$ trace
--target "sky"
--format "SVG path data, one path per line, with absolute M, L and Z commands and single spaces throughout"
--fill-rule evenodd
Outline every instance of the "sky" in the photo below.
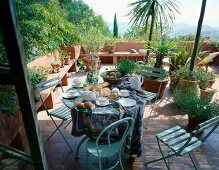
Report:
M 113 22 L 114 15 L 116 12 L 117 16 L 117 21 L 123 22 L 127 22 L 128 23 L 130 18 L 126 16 L 125 16 L 130 10 L 130 8 L 128 8 L 128 4 L 132 2 L 135 2 L 137 0 L 84 0 L 84 2 L 88 4 L 96 13 L 102 15 L 104 19 L 108 22 Z M 181 14 L 176 14 L 176 18 L 175 23 L 187 23 L 191 25 L 195 26 L 198 24 L 198 20 L 200 13 L 202 0 L 178 0 L 179 2 L 179 6 Z M 219 27 L 219 0 L 208 0 L 207 2 L 204 20 L 202 24 L 206 24 L 210 26 Z

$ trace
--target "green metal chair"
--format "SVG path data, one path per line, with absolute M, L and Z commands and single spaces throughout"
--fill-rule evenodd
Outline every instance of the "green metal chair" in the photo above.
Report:
M 68 124 L 71 119 L 71 110 L 64 105 L 52 111 L 49 111 L 44 103 L 41 92 L 48 89 L 53 88 L 57 87 L 55 86 L 60 86 L 63 93 L 64 91 L 62 87 L 62 83 L 59 77 L 55 77 L 55 78 L 50 79 L 40 83 L 36 85 L 36 90 L 40 95 L 40 100 L 41 100 L 46 111 L 48 116 L 50 116 L 50 117 L 52 121 L 56 127 L 56 129 L 52 132 L 48 138 L 48 140 L 54 135 L 56 131 L 60 131 L 59 132 L 68 146 L 71 151 L 72 153 L 73 151 L 70 145 L 67 140 L 63 134 L 60 129 L 63 125 Z M 61 119 L 62 121 L 59 125 L 54 121 L 53 117 L 55 117 Z
M 123 167 L 121 159 L 122 146 L 128 134 L 133 127 L 134 123 L 133 118 L 129 117 L 119 120 L 108 126 L 103 130 L 100 133 L 96 139 L 97 140 L 89 139 L 87 140 L 86 145 L 86 169 L 89 164 L 88 157 L 90 154 L 95 156 L 98 157 L 99 169 L 102 170 L 102 165 L 101 158 L 108 158 L 113 156 L 116 155 L 118 156 L 118 160 L 112 167 L 107 169 L 107 170 L 114 169 L 119 163 L 122 170 L 123 170 Z M 118 130 L 118 126 L 123 126 L 124 132 L 120 139 L 113 142 L 112 143 L 111 137 L 112 133 Z M 104 143 L 101 143 L 101 139 L 105 139 L 104 138 L 106 139 Z M 92 168 L 97 169 L 97 168 L 92 165 L 90 165 Z
M 182 157 L 184 155 L 188 153 L 191 160 L 196 170 L 197 166 L 190 153 L 193 150 L 197 148 L 202 145 L 217 127 L 218 127 L 219 123 L 219 116 L 213 118 L 198 125 L 197 126 L 195 130 L 191 133 L 187 133 L 186 131 L 179 126 L 174 127 L 157 134 L 156 137 L 159 149 L 162 156 L 159 158 L 145 163 L 146 165 L 162 160 L 164 160 L 166 166 L 168 170 L 170 169 L 169 158 L 174 156 L 178 157 Z M 161 142 L 171 150 L 164 155 L 160 145 L 160 141 Z M 209 128 L 211 129 L 203 136 L 199 139 L 195 136 L 199 133 L 202 132 L 206 129 L 210 129 Z
M 149 114 L 148 120 L 146 122 L 147 124 L 149 120 L 151 116 L 151 115 L 153 112 L 155 106 L 157 102 L 157 100 L 159 96 L 158 94 L 160 93 L 161 86 L 163 82 L 163 80 L 165 76 L 165 70 L 161 68 L 158 68 L 150 67 L 142 65 L 141 68 L 141 72 L 140 70 L 141 75 L 148 77 L 155 77 L 153 78 L 158 79 L 160 80 L 160 84 L 158 89 L 157 92 L 153 92 L 147 91 L 144 92 L 146 96 L 146 99 L 149 103 L 151 107 L 151 110 Z M 152 104 L 153 99 L 154 101 Z

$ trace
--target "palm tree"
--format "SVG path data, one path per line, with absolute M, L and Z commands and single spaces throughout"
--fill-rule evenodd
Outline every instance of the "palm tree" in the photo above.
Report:
M 150 43 L 152 39 L 153 32 L 154 28 L 160 28 L 161 34 L 162 36 L 163 23 L 164 23 L 168 26 L 172 25 L 175 19 L 175 12 L 179 14 L 178 5 L 178 1 L 176 0 L 136 0 L 138 1 L 129 4 L 129 7 L 133 8 L 131 10 L 131 11 L 127 14 L 131 16 L 130 23 L 132 23 L 132 25 L 136 25 L 145 26 L 145 30 L 147 30 L 147 27 L 150 21 L 150 30 L 148 39 Z

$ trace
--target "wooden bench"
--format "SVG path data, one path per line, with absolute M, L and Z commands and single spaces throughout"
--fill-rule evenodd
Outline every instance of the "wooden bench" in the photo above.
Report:
M 145 56 L 146 55 L 136 52 L 137 53 L 125 52 L 117 52 L 110 54 L 112 53 L 104 52 L 99 52 L 98 55 L 99 59 L 100 57 L 101 63 L 106 63 L 115 65 L 118 61 L 125 57 L 127 57 L 132 60 L 137 61 L 143 61 Z M 81 57 L 85 57 L 87 55 L 85 54 L 81 54 Z

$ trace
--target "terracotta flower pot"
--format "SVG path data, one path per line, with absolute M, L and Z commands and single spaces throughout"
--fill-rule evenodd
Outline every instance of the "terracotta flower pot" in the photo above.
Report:
M 65 65 L 69 65 L 70 63 L 70 56 L 64 58 L 65 62 Z
M 179 79 L 174 77 L 175 76 L 170 75 L 170 85 L 171 89 L 175 89 L 178 85 L 179 83 Z
M 110 53 L 114 53 L 115 51 L 115 47 L 109 47 L 108 52 Z
M 158 93 L 158 91 L 160 84 L 161 80 L 157 80 L 144 77 L 144 81 L 143 85 L 145 90 L 148 91 L 156 93 Z M 165 89 L 167 84 L 168 84 L 169 80 L 168 79 L 164 79 L 166 80 L 163 80 L 161 87 L 160 92 L 158 96 L 160 98 L 163 96 L 164 92 Z
M 198 90 L 198 86 L 199 86 L 197 81 L 192 81 L 184 79 L 180 79 L 179 82 L 183 90 L 185 90 L 189 88 L 197 88 Z
M 201 118 L 196 116 L 194 116 L 188 115 L 188 122 L 187 129 L 190 131 L 194 131 L 197 125 L 205 121 Z
M 200 90 L 200 98 L 207 100 L 210 102 L 212 99 L 214 95 L 215 91 L 215 89 L 209 88 L 205 90 L 201 89 Z
M 91 67 L 91 66 L 96 70 L 98 70 L 99 66 L 99 64 L 100 60 L 95 58 L 96 59 L 90 59 L 86 57 L 83 57 L 82 60 L 84 63 L 86 67 L 86 71 L 89 71 Z
M 63 68 L 65 64 L 65 60 L 61 60 L 61 62 L 59 63 L 61 63 L 60 67 Z
M 54 73 L 58 73 L 60 70 L 60 65 L 58 64 L 59 65 L 55 65 L 51 64 L 52 68 L 52 72 Z

